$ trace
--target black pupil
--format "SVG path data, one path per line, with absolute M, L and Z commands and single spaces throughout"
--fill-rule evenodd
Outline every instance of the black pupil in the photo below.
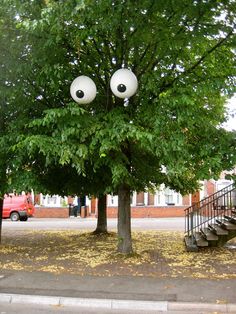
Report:
M 119 84 L 117 88 L 118 91 L 121 92 L 121 93 L 126 91 L 126 86 L 123 84 Z
M 83 98 L 84 96 L 84 92 L 81 90 L 77 90 L 76 92 L 76 96 L 79 98 Z

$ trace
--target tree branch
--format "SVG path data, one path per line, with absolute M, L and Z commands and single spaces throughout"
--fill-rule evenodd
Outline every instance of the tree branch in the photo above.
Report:
M 172 81 L 165 85 L 164 84 L 160 91 L 166 90 L 164 89 L 171 87 L 179 78 L 184 76 L 196 69 L 208 56 L 218 48 L 223 45 L 228 38 L 233 34 L 234 30 L 234 28 L 232 28 L 230 32 L 223 38 L 220 40 L 212 47 L 205 52 L 200 59 L 185 71 L 183 72 L 172 80 Z
M 233 27 L 230 32 L 227 35 L 227 36 L 218 41 L 216 45 L 215 45 L 203 54 L 201 58 L 194 64 L 188 69 L 184 72 L 183 71 L 183 75 L 188 73 L 195 69 L 198 65 L 199 65 L 214 51 L 219 47 L 222 46 L 225 41 L 232 35 L 234 30 L 233 31 Z

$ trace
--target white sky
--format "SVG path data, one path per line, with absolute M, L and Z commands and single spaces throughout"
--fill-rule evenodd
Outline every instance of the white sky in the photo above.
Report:
M 235 113 L 234 117 L 229 116 L 229 120 L 223 125 L 227 130 L 236 130 L 236 94 L 228 103 L 229 113 L 233 110 Z

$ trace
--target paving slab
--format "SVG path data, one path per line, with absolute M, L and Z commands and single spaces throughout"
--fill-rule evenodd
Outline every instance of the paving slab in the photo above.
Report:
M 53 296 L 85 298 L 128 300 L 159 301 L 207 303 L 225 303 L 232 304 L 236 303 L 236 279 L 218 280 L 181 278 L 159 278 L 143 277 L 121 276 L 104 277 L 96 276 L 83 276 L 68 274 L 62 274 L 58 275 L 46 272 L 0 271 L 0 293 Z

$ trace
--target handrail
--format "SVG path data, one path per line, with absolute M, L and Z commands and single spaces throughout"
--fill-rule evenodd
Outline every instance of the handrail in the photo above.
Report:
M 231 184 L 220 190 L 214 193 L 209 196 L 204 198 L 204 199 L 200 201 L 195 203 L 195 204 L 190 206 L 183 211 L 187 211 L 191 209 L 192 207 L 194 211 L 194 207 L 200 208 L 202 206 L 198 206 L 202 203 L 207 201 L 206 200 L 214 198 L 215 195 L 220 194 L 221 196 L 221 193 L 225 190 L 227 190 L 227 193 L 229 188 L 230 188 L 234 189 L 235 185 L 234 183 Z M 206 204 L 205 202 L 204 204 Z

